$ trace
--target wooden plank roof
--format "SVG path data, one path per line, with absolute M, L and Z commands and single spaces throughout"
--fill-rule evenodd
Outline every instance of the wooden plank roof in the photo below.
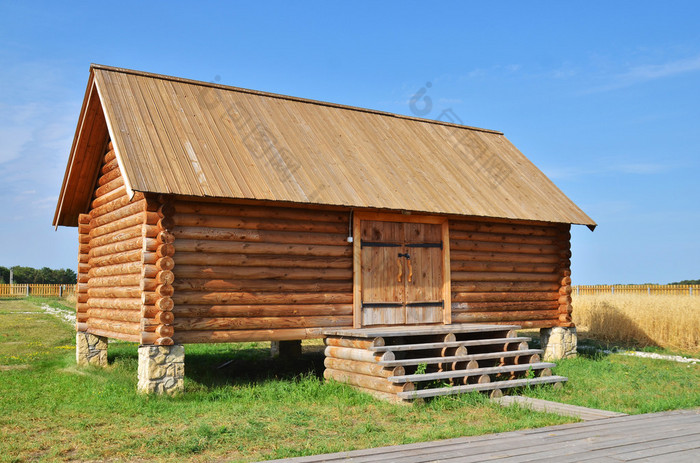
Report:
M 89 164 L 97 156 L 88 151 L 105 148 L 84 140 L 83 127 L 100 124 L 87 119 L 100 118 L 111 136 L 128 190 L 155 193 L 338 206 L 583 224 L 594 227 L 595 223 L 499 132 L 291 97 L 92 64 L 86 96 L 54 220 L 54 225 L 77 225 L 77 214 L 85 211 L 89 199 L 79 186 L 87 180 L 83 171 L 75 166 Z M 103 114 L 95 115 L 95 98 L 100 102 Z

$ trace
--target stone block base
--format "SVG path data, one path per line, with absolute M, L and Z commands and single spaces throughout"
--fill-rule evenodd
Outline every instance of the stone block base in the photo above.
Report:
M 107 357 L 108 341 L 106 337 L 98 336 L 84 332 L 76 332 L 76 361 L 79 366 L 94 365 L 94 366 L 105 367 L 108 363 Z
M 184 391 L 184 346 L 180 345 L 164 346 L 152 346 L 140 346 L 138 350 L 138 356 L 139 360 L 138 369 L 138 391 L 145 393 L 167 394 L 172 395 Z
M 540 333 L 541 347 L 544 351 L 543 360 L 548 361 L 574 357 L 577 355 L 577 333 L 575 327 L 566 328 L 564 327 L 554 327 L 552 328 L 541 328 Z

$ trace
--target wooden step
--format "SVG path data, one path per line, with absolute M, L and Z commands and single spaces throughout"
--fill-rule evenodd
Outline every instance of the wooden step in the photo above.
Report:
M 400 366 L 427 364 L 433 364 L 454 362 L 489 359 L 508 358 L 512 357 L 533 355 L 536 354 L 540 355 L 544 352 L 539 349 L 526 349 L 528 350 L 508 351 L 502 351 L 490 353 L 473 354 L 458 356 L 433 357 L 427 358 L 412 358 L 392 360 L 384 360 L 376 363 L 385 366 Z
M 495 374 L 502 373 L 519 372 L 531 370 L 539 370 L 556 367 L 556 363 L 540 362 L 538 363 L 493 367 L 477 368 L 466 370 L 459 370 L 431 373 L 403 375 L 401 376 L 391 376 L 387 378 L 390 381 L 396 383 L 429 381 L 436 380 Z
M 427 343 L 375 346 L 369 347 L 368 350 L 379 352 L 390 351 L 394 352 L 405 351 L 423 350 L 436 348 L 466 346 L 464 347 L 474 346 L 495 345 L 522 342 L 527 342 L 531 341 L 531 337 L 515 337 L 511 338 L 497 338 L 478 340 L 452 341 L 448 342 L 437 342 Z
M 426 325 L 408 326 L 404 325 L 374 328 L 342 329 L 337 328 L 324 330 L 322 335 L 329 336 L 344 336 L 368 338 L 383 337 L 398 337 L 454 333 L 471 333 L 498 332 L 521 329 L 520 325 L 496 325 L 474 324 L 452 324 L 450 325 Z
M 548 376 L 546 377 L 501 381 L 479 384 L 464 385 L 449 387 L 426 389 L 416 391 L 398 392 L 396 395 L 403 399 L 412 399 L 451 395 L 475 391 L 484 391 L 500 389 L 506 389 L 543 384 L 558 383 L 568 381 L 568 377 L 558 376 Z

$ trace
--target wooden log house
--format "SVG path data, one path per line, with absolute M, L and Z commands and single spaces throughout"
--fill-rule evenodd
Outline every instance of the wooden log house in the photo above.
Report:
M 85 335 L 136 342 L 144 346 L 168 346 L 195 343 L 296 340 L 320 337 L 329 329 L 488 323 L 544 328 L 571 327 L 570 225 L 597 226 L 499 132 L 388 113 L 93 64 L 54 219 L 54 226 L 77 226 L 79 244 L 77 330 Z

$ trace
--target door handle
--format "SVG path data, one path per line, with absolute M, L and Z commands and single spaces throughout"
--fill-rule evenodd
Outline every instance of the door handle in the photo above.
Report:
M 408 275 L 408 279 L 407 277 L 409 283 L 412 282 L 412 275 L 413 273 L 412 266 L 410 258 L 408 258 L 407 261 L 409 271 Z
M 397 260 L 398 273 L 397 278 L 397 282 L 399 282 L 400 283 L 402 281 L 403 267 L 400 257 L 398 257 Z

